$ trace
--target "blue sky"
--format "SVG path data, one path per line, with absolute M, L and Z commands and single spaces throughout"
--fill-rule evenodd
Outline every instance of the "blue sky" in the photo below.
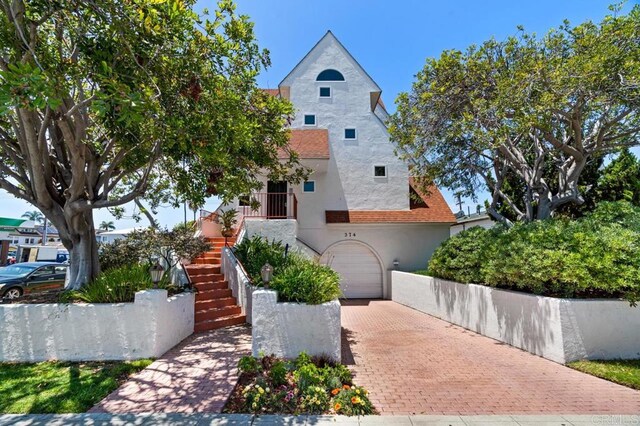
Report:
M 275 87 L 324 34 L 330 29 L 367 71 L 383 90 L 383 98 L 389 110 L 395 110 L 393 103 L 398 93 L 409 90 L 415 74 L 420 70 L 426 58 L 436 56 L 446 49 L 463 49 L 472 44 L 481 42 L 492 37 L 502 39 L 516 33 L 517 25 L 523 25 L 528 32 L 544 33 L 568 19 L 576 24 L 589 19 L 598 21 L 608 13 L 608 1 L 582 0 L 539 0 L 535 1 L 477 0 L 448 1 L 416 0 L 397 0 L 393 2 L 378 0 L 325 0 L 319 1 L 295 0 L 237 0 L 239 12 L 250 16 L 255 25 L 255 31 L 260 45 L 271 52 L 272 67 L 259 76 L 260 87 Z M 24 211 L 34 209 L 29 205 L 0 190 L 0 217 L 19 217 Z M 183 210 L 166 208 L 160 210 L 158 217 L 161 224 L 171 226 L 183 219 Z M 96 222 L 113 219 L 107 211 L 97 211 Z M 135 226 L 135 222 L 130 219 L 116 222 L 119 229 Z M 197 8 L 215 8 L 215 1 L 199 1 Z M 205 207 L 212 210 L 217 206 L 217 200 L 211 199 Z M 624 10 L 628 10 L 640 0 L 627 2 Z M 453 196 L 444 190 L 447 199 L 453 208 Z

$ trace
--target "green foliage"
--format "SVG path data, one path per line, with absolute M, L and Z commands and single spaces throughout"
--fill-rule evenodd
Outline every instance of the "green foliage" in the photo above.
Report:
M 615 201 L 622 200 L 627 201 L 637 206 L 640 206 L 640 161 L 633 155 L 629 149 L 625 149 L 605 167 L 600 178 L 597 183 L 596 192 L 598 201 Z
M 237 210 L 233 209 L 228 209 L 219 214 L 216 219 L 217 223 L 221 225 L 221 230 L 223 234 L 231 233 L 233 231 L 233 227 L 237 224 L 238 220 L 237 219 Z
M 340 287 L 340 278 L 336 271 L 325 265 L 321 265 L 316 262 L 309 260 L 298 255 L 291 255 L 289 265 L 287 266 L 277 274 L 274 273 L 274 277 L 270 285 L 272 289 L 278 292 L 278 299 L 282 302 L 291 302 L 304 303 L 313 305 L 325 303 L 340 297 L 342 294 Z
M 243 356 L 240 360 L 238 366 L 239 370 L 243 373 L 252 374 L 256 374 L 262 370 L 261 365 L 257 359 L 251 356 Z
M 195 230 L 190 226 L 175 226 L 172 230 L 149 228 L 132 232 L 122 239 L 102 245 L 99 252 L 99 257 L 103 272 L 111 269 L 136 264 L 142 261 L 148 264 L 154 263 L 155 259 L 162 258 L 166 264 L 172 267 L 176 266 L 176 261 L 170 254 L 174 254 L 180 259 L 193 259 L 212 248 L 204 237 L 194 237 Z
M 77 301 L 89 303 L 129 303 L 134 301 L 134 297 L 136 292 L 153 288 L 153 285 L 148 268 L 144 265 L 134 265 L 111 269 L 102 273 L 94 280 L 80 289 L 66 292 L 62 294 L 63 300 L 68 302 Z M 158 285 L 159 288 L 167 289 L 171 293 L 181 290 L 170 285 L 166 275 Z
M 412 172 L 423 187 L 433 182 L 468 197 L 488 189 L 492 196 L 488 210 L 498 220 L 509 222 L 497 209 L 509 208 L 512 218 L 522 221 L 545 220 L 568 204 L 582 204 L 589 179 L 580 181 L 581 175 L 596 167 L 601 158 L 626 146 L 637 145 L 640 132 L 640 115 L 638 89 L 640 70 L 640 5 L 635 5 L 627 15 L 617 10 L 599 23 L 588 21 L 573 27 L 567 22 L 540 37 L 520 29 L 517 35 L 501 40 L 491 39 L 463 50 L 446 50 L 437 58 L 428 58 L 424 67 L 418 74 L 410 92 L 399 94 L 397 112 L 390 118 L 389 131 L 400 156 L 412 164 Z
M 0 363 L 0 413 L 13 414 L 42 414 L 83 413 L 116 389 L 130 375 L 148 366 L 153 361 L 144 359 L 130 362 L 93 362 L 73 363 L 47 362 L 27 364 Z
M 559 219 L 517 224 L 510 228 L 498 228 L 490 230 L 473 228 L 448 239 L 434 252 L 428 268 L 430 274 L 437 277 L 467 283 L 471 282 L 559 297 L 625 297 L 634 303 L 640 295 L 640 209 L 626 202 L 601 202 L 595 211 L 578 220 Z
M 274 277 L 286 267 L 291 258 L 285 256 L 285 246 L 280 242 L 274 241 L 270 242 L 256 234 L 251 238 L 246 238 L 233 248 L 234 254 L 243 266 L 253 284 L 262 286 L 261 269 L 268 262 L 274 269 Z
M 274 362 L 269 372 L 269 377 L 273 385 L 277 387 L 287 384 L 287 374 L 289 370 L 286 363 L 283 361 L 279 360 Z
M 351 416 L 356 415 L 367 415 L 374 414 L 375 410 L 370 400 L 369 401 L 368 391 L 362 387 L 352 386 L 344 386 L 334 398 L 333 401 L 333 408 L 336 414 Z
M 300 414 L 334 413 L 348 415 L 358 415 L 373 414 L 374 410 L 368 398 L 368 393 L 364 388 L 353 386 L 351 372 L 345 365 L 337 364 L 325 357 L 310 357 L 303 352 L 292 362 L 272 356 L 264 356 L 260 358 L 244 357 L 240 360 L 239 368 L 242 373 L 240 380 L 224 409 L 225 413 Z

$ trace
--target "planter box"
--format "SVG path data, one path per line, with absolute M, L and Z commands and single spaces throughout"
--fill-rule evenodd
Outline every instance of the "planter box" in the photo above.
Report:
M 328 355 L 334 360 L 339 362 L 341 358 L 341 321 L 340 302 L 336 300 L 319 305 L 310 305 L 294 303 L 277 303 L 277 292 L 269 290 L 255 290 L 252 296 L 252 354 L 257 357 L 261 352 L 267 355 L 273 354 L 282 357 L 291 359 L 297 357 L 299 353 L 303 351 L 312 356 L 317 355 Z
M 640 308 L 630 307 L 628 302 L 620 300 L 576 299 L 565 299 L 546 297 L 504 290 L 473 284 L 465 284 L 409 273 L 392 271 L 392 300 L 420 311 L 559 363 L 565 363 L 581 359 L 599 359 L 640 358 Z
M 167 299 L 167 290 L 149 290 L 136 293 L 134 303 L 110 304 L 18 304 L 0 306 L 0 362 L 36 362 L 50 360 L 75 361 L 110 360 L 125 360 L 158 357 L 192 333 L 194 328 L 194 293 L 183 293 Z

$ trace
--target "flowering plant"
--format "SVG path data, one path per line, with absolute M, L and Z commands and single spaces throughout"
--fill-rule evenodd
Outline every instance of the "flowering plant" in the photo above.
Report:
M 329 403 L 329 397 L 324 387 L 316 386 L 309 386 L 305 391 L 299 406 L 302 412 L 315 413 L 322 413 L 327 410 Z
M 373 414 L 375 411 L 371 402 L 368 396 L 368 391 L 362 387 L 345 385 L 342 389 L 333 389 L 338 391 L 333 398 L 332 403 L 332 408 L 335 413 L 349 416 L 354 415 L 362 415 Z

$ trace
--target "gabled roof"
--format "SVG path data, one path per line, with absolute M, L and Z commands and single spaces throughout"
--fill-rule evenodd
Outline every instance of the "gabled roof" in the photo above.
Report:
M 350 59 L 353 63 L 371 83 L 377 91 L 381 91 L 380 87 L 377 84 L 366 71 L 351 54 L 329 29 L 326 34 L 322 37 L 291 71 L 283 78 L 279 85 L 280 86 L 301 66 L 310 55 L 323 41 L 328 40 L 332 40 L 336 42 L 340 49 L 341 49 L 348 59 Z
M 412 179 L 410 179 L 408 189 L 415 192 L 421 198 L 421 202 L 412 202 L 410 210 L 345 210 L 335 211 L 327 210 L 325 213 L 326 223 L 362 223 L 455 223 L 456 219 L 437 187 L 433 186 L 429 188 L 429 193 L 425 194 L 417 189 Z
M 330 155 L 329 146 L 329 138 L 327 129 L 292 129 L 290 133 L 289 145 L 288 149 L 297 153 L 300 159 L 329 159 Z M 289 155 L 288 150 L 280 149 L 278 155 L 279 159 L 288 159 Z

